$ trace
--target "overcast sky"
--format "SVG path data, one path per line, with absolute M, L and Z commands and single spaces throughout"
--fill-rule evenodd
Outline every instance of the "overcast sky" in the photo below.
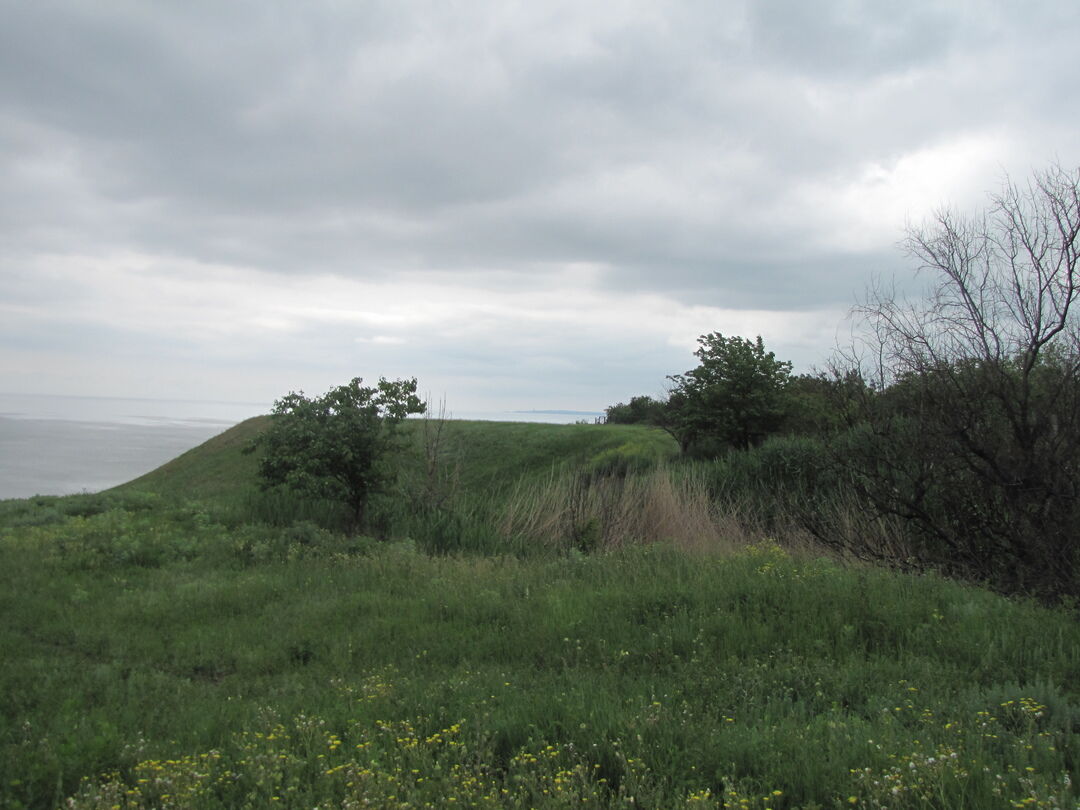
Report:
M 459 2 L 198 2 L 0 0 L 0 391 L 267 401 L 299 388 L 314 394 L 352 378 L 413 376 L 452 412 L 529 408 L 598 409 L 638 393 L 660 394 L 665 376 L 692 368 L 698 334 L 756 335 L 801 372 L 827 360 L 847 310 L 874 276 L 907 275 L 912 267 L 896 247 L 905 227 L 947 202 L 973 211 L 1008 173 L 1019 179 L 1055 160 L 1070 168 L 1080 164 L 1080 4 L 1073 2 L 560 2 L 495 0 Z

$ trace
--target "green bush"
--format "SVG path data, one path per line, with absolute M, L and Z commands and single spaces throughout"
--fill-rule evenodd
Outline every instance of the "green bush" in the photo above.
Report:
M 628 474 L 645 472 L 663 461 L 667 454 L 655 445 L 646 445 L 634 442 L 627 442 L 617 447 L 605 449 L 591 458 L 585 466 L 586 472 L 596 476 L 624 476 Z

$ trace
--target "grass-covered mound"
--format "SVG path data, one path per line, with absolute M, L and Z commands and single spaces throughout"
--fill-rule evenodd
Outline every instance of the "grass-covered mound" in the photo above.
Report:
M 400 452 L 391 460 L 397 471 L 394 487 L 373 497 L 369 505 L 369 532 L 381 538 L 412 538 L 428 552 L 523 553 L 553 547 L 593 547 L 600 541 L 596 510 L 612 506 L 595 502 L 599 491 L 578 497 L 565 509 L 567 491 L 607 477 L 623 482 L 627 475 L 653 470 L 676 458 L 679 449 L 672 438 L 661 430 L 639 426 L 560 425 L 411 419 L 401 425 Z M 215 517 L 231 525 L 252 521 L 286 528 L 302 520 L 328 529 L 345 531 L 351 516 L 342 503 L 311 500 L 280 489 L 261 491 L 257 475 L 260 451 L 252 444 L 268 424 L 268 416 L 247 420 L 146 475 L 105 494 L 112 497 L 156 496 L 171 502 L 197 501 Z M 670 523 L 670 514 L 685 505 L 690 494 L 652 487 L 654 496 L 667 502 L 654 508 L 636 493 L 621 494 L 623 514 L 631 497 L 652 510 L 652 521 Z M 626 521 L 606 521 L 606 534 L 627 531 Z
M 692 479 L 661 467 L 639 473 L 599 456 L 648 432 L 628 433 L 611 446 L 588 446 L 595 429 L 534 425 L 517 435 L 516 478 L 498 440 L 459 458 L 459 481 L 495 489 L 488 514 L 501 517 L 489 540 L 506 539 L 506 549 L 450 554 L 417 533 L 383 540 L 340 534 L 305 520 L 267 523 L 244 514 L 226 491 L 249 485 L 239 444 L 222 437 L 131 486 L 109 494 L 0 503 L 0 807 L 539 807 L 1076 807 L 1080 757 L 1080 632 L 1074 615 L 935 578 L 844 565 L 761 542 L 740 548 L 700 528 L 691 553 L 671 506 L 705 509 Z M 590 543 L 546 543 L 534 517 L 561 508 L 596 534 Z M 608 524 L 671 533 L 671 542 L 612 543 Z M 565 437 L 575 437 L 575 462 L 553 476 L 551 458 Z M 500 465 L 501 482 L 467 465 Z M 206 499 L 183 500 L 183 491 L 209 493 Z M 202 464 L 214 485 L 199 489 Z
M 524 478 L 544 477 L 556 469 L 571 467 L 601 469 L 642 467 L 677 456 L 678 447 L 672 438 L 659 429 L 636 426 L 562 425 L 511 422 L 411 419 L 401 425 L 406 451 L 398 461 L 407 486 L 426 475 L 428 460 L 437 464 L 443 477 L 452 478 L 455 485 L 472 494 L 504 489 Z M 271 417 L 259 416 L 242 423 L 117 490 L 151 492 L 167 497 L 221 501 L 241 497 L 254 489 L 258 455 L 244 452 L 267 426 Z
M 258 416 L 246 420 L 192 449 L 153 471 L 115 489 L 119 491 L 148 492 L 168 497 L 187 499 L 218 499 L 232 497 L 238 492 L 247 490 L 254 484 L 257 468 L 257 457 L 245 451 L 269 424 L 270 416 Z

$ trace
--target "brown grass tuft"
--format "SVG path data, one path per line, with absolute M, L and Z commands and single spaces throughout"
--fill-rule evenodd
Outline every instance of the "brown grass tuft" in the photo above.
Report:
M 702 553 L 731 552 L 762 538 L 760 533 L 749 530 L 749 523 L 737 511 L 722 508 L 711 499 L 700 476 L 661 466 L 645 473 L 622 476 L 598 476 L 587 474 L 554 474 L 544 482 L 523 485 L 512 493 L 498 518 L 498 530 L 504 537 L 564 549 L 577 548 L 583 551 L 618 548 L 633 543 L 668 542 L 686 550 Z

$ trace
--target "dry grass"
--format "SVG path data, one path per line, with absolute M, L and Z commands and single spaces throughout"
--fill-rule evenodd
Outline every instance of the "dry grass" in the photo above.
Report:
M 623 476 L 556 473 L 541 482 L 520 483 L 497 511 L 496 525 L 499 535 L 509 541 L 566 551 L 575 548 L 585 552 L 616 549 L 633 544 L 663 542 L 695 554 L 727 554 L 767 540 L 778 543 L 798 557 L 827 555 L 850 561 L 886 560 L 901 569 L 914 556 L 898 521 L 869 514 L 852 498 L 800 508 L 794 504 L 773 504 L 767 512 L 760 502 L 745 496 L 719 497 L 711 493 L 699 469 L 659 466 L 649 471 Z
M 645 473 L 624 476 L 594 476 L 586 474 L 555 474 L 542 483 L 519 486 L 509 497 L 497 520 L 498 532 L 508 538 L 565 549 L 576 547 L 583 551 L 618 548 L 635 543 L 667 542 L 685 550 L 703 553 L 732 552 L 762 538 L 762 532 L 751 530 L 751 521 L 736 509 L 724 508 L 711 499 L 701 476 L 661 466 Z

